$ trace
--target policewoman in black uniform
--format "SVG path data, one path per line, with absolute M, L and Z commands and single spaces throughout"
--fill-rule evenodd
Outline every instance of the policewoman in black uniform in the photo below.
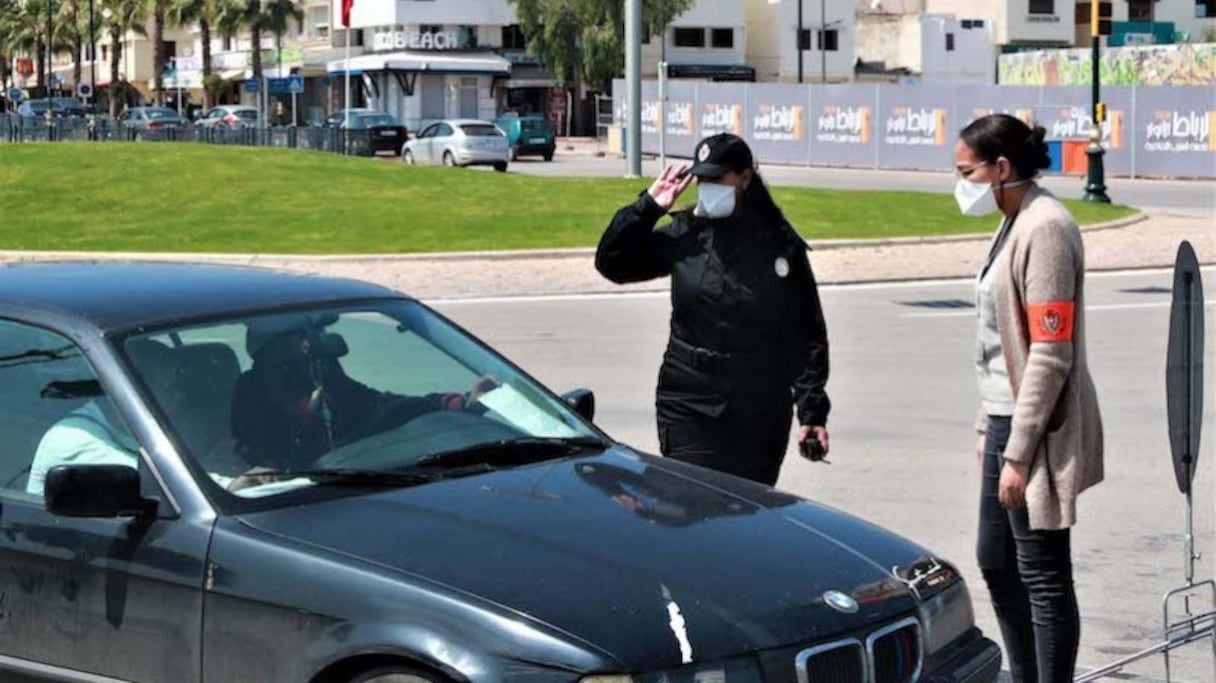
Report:
M 670 275 L 672 310 L 669 341 L 658 378 L 656 402 L 660 447 L 662 455 L 771 485 L 776 482 L 788 443 L 793 407 L 797 407 L 799 445 L 826 455 L 829 445 L 826 423 L 830 405 L 825 389 L 829 369 L 827 333 L 806 244 L 775 204 L 757 172 L 750 148 L 739 136 L 718 133 L 697 143 L 692 167 L 670 167 L 636 201 L 618 210 L 603 236 L 596 252 L 596 270 L 615 283 L 637 282 Z M 695 179 L 699 199 L 694 208 L 671 212 L 671 223 L 655 227 Z

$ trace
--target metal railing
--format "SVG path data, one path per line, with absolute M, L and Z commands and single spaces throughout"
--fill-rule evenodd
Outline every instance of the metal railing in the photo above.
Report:
M 43 117 L 23 117 L 12 114 L 0 114 L 0 143 L 50 142 L 181 142 L 207 144 L 304 149 L 350 155 L 371 155 L 375 149 L 374 131 L 316 127 L 251 127 L 230 128 L 193 125 L 152 128 L 126 124 L 110 119 L 54 119 L 49 123 Z M 399 150 L 384 150 L 400 153 Z

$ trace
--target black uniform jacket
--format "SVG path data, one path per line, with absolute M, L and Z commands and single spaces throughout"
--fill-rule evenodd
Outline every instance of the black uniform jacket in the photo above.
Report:
M 660 419 L 677 419 L 697 414 L 715 417 L 727 409 L 746 414 L 788 410 L 792 401 L 801 425 L 825 425 L 831 404 L 824 390 L 829 371 L 827 334 L 818 293 L 807 255 L 806 244 L 786 221 L 763 220 L 745 208 L 730 219 L 707 219 L 686 211 L 673 212 L 671 223 L 655 228 L 666 212 L 644 191 L 636 202 L 619 209 L 602 237 L 596 254 L 596 270 L 615 283 L 637 282 L 670 275 L 672 304 L 671 336 L 659 378 L 657 398 Z

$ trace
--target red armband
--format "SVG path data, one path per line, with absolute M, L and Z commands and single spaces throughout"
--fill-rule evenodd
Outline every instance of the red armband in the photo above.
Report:
M 1075 315 L 1075 301 L 1057 301 L 1034 304 L 1030 304 L 1027 309 L 1028 322 L 1031 342 L 1071 342 L 1073 338 Z

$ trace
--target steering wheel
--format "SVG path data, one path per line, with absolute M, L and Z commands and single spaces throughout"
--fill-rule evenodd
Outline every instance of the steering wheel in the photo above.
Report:
M 352 442 L 394 429 L 399 428 L 432 410 L 430 406 L 423 405 L 423 400 L 414 397 L 391 395 L 388 400 L 379 405 L 345 441 Z

